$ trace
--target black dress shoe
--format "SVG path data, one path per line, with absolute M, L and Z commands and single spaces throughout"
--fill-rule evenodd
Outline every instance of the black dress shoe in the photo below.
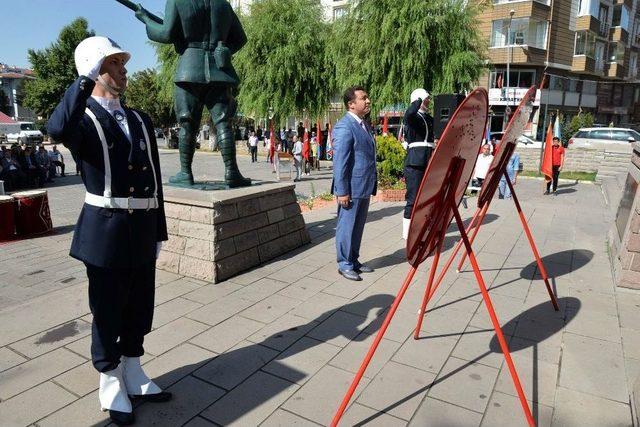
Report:
M 156 403 L 166 402 L 172 399 L 172 392 L 163 391 L 162 392 L 153 394 L 141 395 L 129 395 L 129 399 L 136 400 L 142 401 Z
M 356 281 L 361 281 L 362 279 L 356 271 L 352 270 L 346 270 L 338 269 L 339 274 L 346 278 L 346 279 Z
M 119 426 L 123 426 L 130 425 L 134 424 L 135 418 L 133 413 L 122 412 L 113 410 L 109 410 L 110 420 L 115 424 Z
M 353 270 L 356 271 L 358 273 L 370 273 L 374 272 L 374 269 L 368 266 L 363 264 L 358 268 Z

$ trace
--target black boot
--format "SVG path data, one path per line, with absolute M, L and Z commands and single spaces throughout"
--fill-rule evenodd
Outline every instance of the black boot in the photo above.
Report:
M 122 426 L 131 425 L 135 423 L 135 418 L 133 412 L 122 412 L 113 410 L 109 410 L 110 419 L 115 425 Z
M 194 184 L 194 180 L 192 170 L 192 165 L 195 148 L 195 136 L 191 130 L 191 125 L 186 123 L 182 123 L 179 135 L 179 146 L 181 170 L 175 175 L 169 178 L 169 182 L 173 184 L 186 185 L 190 186 Z
M 245 178 L 243 177 L 238 168 L 236 158 L 236 148 L 232 133 L 226 126 L 218 126 L 218 136 L 220 143 L 220 147 L 225 167 L 225 183 L 231 188 L 243 187 L 251 185 L 251 179 Z

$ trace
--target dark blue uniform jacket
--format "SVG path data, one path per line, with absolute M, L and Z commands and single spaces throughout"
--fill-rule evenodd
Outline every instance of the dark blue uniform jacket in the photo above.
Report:
M 96 83 L 81 75 L 68 89 L 48 121 L 47 130 L 54 141 L 64 144 L 79 162 L 83 181 L 87 192 L 102 196 L 105 188 L 105 171 L 102 145 L 93 122 L 85 112 L 87 107 L 93 112 L 102 126 L 107 141 L 112 177 L 111 181 L 112 197 L 151 198 L 157 185 L 158 209 L 110 209 L 84 204 L 76 225 L 70 255 L 86 263 L 102 268 L 130 268 L 142 265 L 147 265 L 155 259 L 156 243 L 168 239 L 163 202 L 159 157 L 152 122 L 146 114 L 139 112 L 147 129 L 151 147 L 147 147 L 140 122 L 130 109 L 124 107 L 132 142 L 130 142 L 113 117 L 90 96 Z M 150 148 L 156 175 L 156 183 L 147 152 Z

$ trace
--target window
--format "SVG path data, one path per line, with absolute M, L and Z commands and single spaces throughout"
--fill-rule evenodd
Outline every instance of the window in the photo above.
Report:
M 619 5 L 614 5 L 612 17 L 612 25 L 613 27 L 620 26 L 621 22 L 622 9 L 623 5 L 617 4 Z
M 579 131 L 573 136 L 576 138 L 585 138 L 589 137 L 589 135 L 590 131 Z
M 335 7 L 333 10 L 333 16 L 334 20 L 339 18 L 343 16 L 347 13 L 347 7 Z
M 611 138 L 612 140 L 621 141 L 628 141 L 630 137 L 633 137 L 630 131 L 620 130 L 612 130 L 611 133 Z
M 598 18 L 600 22 L 600 32 L 599 30 L 600 35 L 604 37 L 608 37 L 609 29 L 608 16 L 609 18 L 609 9 L 606 5 L 600 4 L 600 6 L 598 14 Z
M 560 77 L 555 76 L 551 76 L 550 78 L 549 85 L 549 89 L 552 90 L 564 91 L 565 89 L 565 84 L 567 80 L 567 79 Z
M 542 49 L 546 49 L 546 42 L 548 23 L 547 21 L 540 21 L 528 18 L 517 18 L 511 20 L 507 19 L 492 21 L 491 44 L 492 47 L 503 47 L 509 45 L 526 45 Z
M 625 52 L 625 45 L 620 42 L 611 42 L 609 45 L 609 50 L 608 54 L 607 61 L 611 63 L 618 62 L 616 63 L 622 64 L 624 60 Z
M 629 62 L 629 77 L 636 77 L 637 73 L 637 53 L 635 52 L 631 52 Z
M 595 34 L 589 31 L 577 31 L 575 34 L 574 55 L 585 55 L 591 58 L 595 58 Z
M 590 138 L 595 139 L 603 139 L 610 140 L 611 138 L 610 130 L 606 129 L 597 129 L 599 130 L 594 130 L 590 132 Z
M 596 94 L 597 89 L 597 85 L 595 81 L 582 81 L 583 85 L 582 92 L 584 94 Z
M 640 44 L 640 15 L 636 15 L 634 21 L 633 30 L 631 36 L 631 42 L 635 44 Z
M 531 87 L 535 81 L 535 71 L 525 70 L 517 70 L 509 72 L 509 87 L 527 88 Z M 489 88 L 500 88 L 507 87 L 506 71 L 503 69 L 498 69 L 490 73 L 489 84 Z

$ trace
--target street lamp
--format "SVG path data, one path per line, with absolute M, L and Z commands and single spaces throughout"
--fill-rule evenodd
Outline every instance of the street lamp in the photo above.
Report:
M 512 20 L 515 13 L 515 9 L 511 9 L 509 13 L 510 15 L 507 34 L 508 52 L 506 71 L 507 76 L 506 81 L 507 87 L 506 92 L 507 104 L 505 110 L 505 118 L 508 118 L 510 111 L 510 100 L 509 96 L 510 86 L 510 65 L 512 53 L 513 45 L 511 41 L 511 30 Z M 503 123 L 508 123 L 508 119 L 507 121 L 503 121 Z

